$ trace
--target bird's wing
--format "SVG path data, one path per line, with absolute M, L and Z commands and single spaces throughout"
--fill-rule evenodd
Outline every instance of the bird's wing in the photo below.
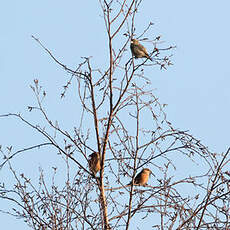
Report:
M 139 173 L 138 173 L 134 180 L 134 183 L 139 183 L 140 181 L 142 172 L 141 172 Z
M 143 45 L 139 44 L 139 49 L 143 52 L 148 55 L 147 51 L 145 47 Z
M 140 43 L 139 49 L 144 53 L 146 57 L 152 61 L 152 60 L 149 55 L 146 48 L 142 45 Z
M 136 45 L 132 43 L 131 42 L 130 47 L 133 52 L 133 48 L 134 49 Z

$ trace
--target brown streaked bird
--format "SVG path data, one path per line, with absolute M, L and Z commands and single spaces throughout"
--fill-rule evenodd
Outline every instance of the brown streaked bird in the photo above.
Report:
M 98 152 L 94 152 L 90 155 L 88 156 L 90 157 L 88 161 L 89 163 L 89 167 L 90 169 L 94 175 L 95 177 L 97 173 L 101 168 L 100 161 L 100 154 Z
M 141 58 L 146 57 L 146 58 L 151 60 L 152 62 L 152 60 L 148 53 L 146 49 L 143 45 L 141 45 L 137 39 L 131 39 L 131 43 L 130 45 L 131 51 L 134 57 L 137 58 Z
M 152 173 L 150 169 L 146 168 L 145 168 L 138 174 L 137 175 L 134 179 L 134 183 L 135 185 L 139 185 L 142 186 L 147 184 L 150 174 Z

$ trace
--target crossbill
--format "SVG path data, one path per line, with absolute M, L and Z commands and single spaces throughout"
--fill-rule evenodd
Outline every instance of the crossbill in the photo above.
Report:
M 147 184 L 150 174 L 152 173 L 150 169 L 146 168 L 145 168 L 138 174 L 137 175 L 134 179 L 134 183 L 135 185 L 139 185 L 142 186 Z
M 131 39 L 131 43 L 130 45 L 131 51 L 134 57 L 137 58 L 141 58 L 146 57 L 146 58 L 151 60 L 152 62 L 152 60 L 148 53 L 146 49 L 143 45 L 141 45 L 137 39 Z
M 94 152 L 90 155 L 88 156 L 90 157 L 88 161 L 90 170 L 91 170 L 95 177 L 97 173 L 101 168 L 100 155 L 98 152 Z

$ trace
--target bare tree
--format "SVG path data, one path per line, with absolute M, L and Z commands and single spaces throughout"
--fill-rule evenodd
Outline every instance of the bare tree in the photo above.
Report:
M 9 188 L 7 183 L 0 182 L 0 198 L 13 203 L 14 207 L 9 213 L 25 220 L 32 229 L 141 229 L 148 223 L 148 229 L 229 229 L 229 179 L 230 173 L 226 170 L 226 166 L 229 161 L 229 150 L 222 154 L 213 153 L 197 139 L 188 132 L 177 129 L 168 121 L 164 110 L 165 104 L 161 104 L 155 95 L 150 80 L 145 74 L 145 70 L 153 72 L 155 67 L 165 69 L 172 64 L 170 59 L 173 46 L 164 47 L 160 36 L 153 36 L 147 39 L 145 35 L 151 31 L 153 22 L 141 33 L 137 35 L 135 19 L 142 0 L 106 1 L 99 0 L 103 15 L 108 41 L 108 51 L 109 55 L 108 66 L 100 69 L 94 68 L 90 57 L 84 57 L 76 69 L 72 69 L 58 60 L 48 48 L 37 38 L 33 38 L 58 66 L 63 68 L 70 76 L 61 95 L 61 99 L 65 96 L 70 84 L 76 80 L 78 88 L 78 98 L 81 105 L 78 120 L 79 125 L 68 131 L 50 118 L 43 103 L 46 97 L 46 93 L 40 85 L 39 80 L 35 79 L 32 88 L 37 100 L 37 105 L 28 107 L 29 111 L 41 114 L 46 126 L 39 125 L 25 118 L 22 114 L 10 113 L 1 115 L 1 119 L 15 117 L 26 126 L 38 132 L 47 141 L 13 152 L 11 148 L 1 149 L 3 159 L 1 167 L 8 167 L 15 179 L 15 185 Z M 65 166 L 67 166 L 66 181 L 61 188 L 56 183 L 57 168 L 53 168 L 52 184 L 48 185 L 41 168 L 38 185 L 23 173 L 18 173 L 12 165 L 12 161 L 20 154 L 36 149 L 51 148 L 58 152 L 57 157 L 62 157 Z M 130 41 L 132 37 L 143 42 L 147 40 L 153 45 L 146 58 L 135 59 L 130 52 Z M 145 168 L 150 169 L 153 176 L 142 183 L 138 182 L 137 176 Z M 77 170 L 72 177 L 73 165 L 77 166 Z M 191 166 L 190 170 L 185 168 L 181 162 Z

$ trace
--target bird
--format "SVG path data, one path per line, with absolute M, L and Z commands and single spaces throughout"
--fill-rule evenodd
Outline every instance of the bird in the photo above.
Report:
M 89 155 L 89 161 L 88 159 L 89 167 L 94 176 L 95 177 L 97 173 L 101 168 L 100 155 L 98 152 L 93 152 L 93 153 Z
M 150 169 L 146 168 L 143 168 L 145 169 L 141 169 L 143 170 L 139 173 L 137 175 L 134 179 L 134 184 L 137 185 L 143 186 L 147 184 L 150 174 L 152 173 Z
M 150 60 L 152 61 L 152 60 L 148 53 L 146 49 L 143 45 L 141 45 L 137 39 L 131 39 L 131 41 L 130 48 L 132 53 L 135 58 L 141 58 L 145 57 Z

